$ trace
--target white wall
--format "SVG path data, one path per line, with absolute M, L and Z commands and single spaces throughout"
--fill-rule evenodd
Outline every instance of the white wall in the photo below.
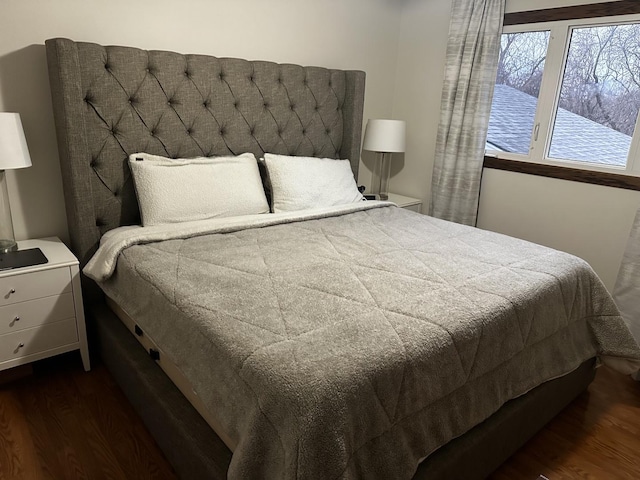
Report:
M 484 171 L 480 202 L 478 227 L 511 235 L 572 253 L 585 259 L 589 262 L 608 288 L 612 291 L 635 214 L 640 204 L 640 192 L 516 173 L 488 169 Z
M 403 9 L 400 24 L 400 31 L 396 80 L 396 93 L 392 117 L 407 121 L 407 143 L 405 156 L 394 155 L 389 189 L 394 192 L 423 199 L 423 212 L 428 211 L 428 207 L 436 137 L 438 126 L 451 3 L 449 0 L 408 0 Z
M 367 72 L 365 118 L 388 117 L 392 110 L 400 14 L 400 5 L 392 0 L 189 0 L 118 0 L 89 2 L 80 0 L 22 0 L 3 1 L 0 17 L 0 111 L 13 111 L 21 113 L 34 167 L 7 173 L 16 237 L 20 239 L 54 235 L 67 239 L 68 235 L 48 81 L 44 44 L 46 38 L 63 37 L 105 44 L 120 44 L 152 49 L 165 49 L 188 53 L 199 53 L 362 70 Z M 361 167 L 361 183 L 369 183 L 369 171 Z
M 526 239 L 575 254 L 587 260 L 601 277 L 608 288 L 612 290 L 634 216 L 640 202 L 640 192 L 631 191 L 487 169 L 484 174 L 479 216 L 479 227 Z M 401 171 L 395 173 L 390 182 L 390 190 L 423 199 L 423 212 L 427 212 L 439 111 L 451 0 L 407 0 L 402 12 L 395 100 L 393 112 L 394 118 L 408 120 L 408 145 Z M 507 0 L 506 12 L 590 3 L 594 0 Z

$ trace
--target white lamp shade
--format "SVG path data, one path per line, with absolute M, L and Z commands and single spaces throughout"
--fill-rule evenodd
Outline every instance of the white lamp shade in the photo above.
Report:
M 10 113 L 0 112 L 0 170 L 15 169 L 29 167 L 32 165 L 19 113 Z
M 405 152 L 406 122 L 399 120 L 377 119 L 370 119 L 367 123 L 363 145 L 363 149 L 369 151 L 389 153 L 400 152 Z

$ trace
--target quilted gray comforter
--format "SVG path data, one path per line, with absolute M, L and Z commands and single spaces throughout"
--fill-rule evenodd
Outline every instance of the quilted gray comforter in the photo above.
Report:
M 410 478 L 422 458 L 491 415 L 507 400 L 523 394 L 543 382 L 568 373 L 594 354 L 622 369 L 638 364 L 640 353 L 605 288 L 588 265 L 579 258 L 534 244 L 387 206 L 321 218 L 131 246 L 120 254 L 114 275 L 100 284 L 178 366 L 236 444 L 228 478 L 336 479 L 341 478 Z

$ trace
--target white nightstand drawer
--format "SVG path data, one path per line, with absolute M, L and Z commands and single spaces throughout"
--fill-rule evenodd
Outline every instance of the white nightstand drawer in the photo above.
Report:
M 73 296 L 70 291 L 59 296 L 50 296 L 34 300 L 7 305 L 0 308 L 0 335 L 41 325 L 66 319 L 71 317 L 75 317 L 75 310 Z
M 394 202 L 400 207 L 404 209 L 413 211 L 421 214 L 422 201 L 420 199 L 393 193 L 388 193 L 388 200 Z
M 64 267 L 30 273 L 18 274 L 0 278 L 0 306 L 16 303 L 48 296 L 57 295 L 71 291 L 71 277 L 69 268 Z
M 19 331 L 14 333 L 10 333 L 0 336 L 0 362 L 11 360 L 46 351 L 58 347 L 78 342 L 78 338 L 75 317 L 65 320 L 32 328 Z
M 416 204 L 414 205 L 410 205 L 402 207 L 403 208 L 407 210 L 413 211 L 419 213 L 421 213 L 421 204 Z
M 79 262 L 69 249 L 56 237 L 18 241 L 18 250 L 37 248 L 49 259 L 47 263 L 0 271 L 0 371 L 74 350 L 80 350 L 84 369 L 88 372 L 90 364 L 80 281 Z

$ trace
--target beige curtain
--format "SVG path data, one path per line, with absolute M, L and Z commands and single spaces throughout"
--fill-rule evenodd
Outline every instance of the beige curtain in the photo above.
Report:
M 639 208 L 634 221 L 618 275 L 614 291 L 614 298 L 627 325 L 638 343 L 640 343 L 640 208 Z M 636 372 L 634 376 L 635 380 L 640 380 L 640 372 Z
M 453 0 L 441 109 L 441 116 L 437 139 L 430 209 L 430 215 L 464 224 L 475 226 L 485 143 L 499 56 L 499 45 L 504 14 L 505 0 Z

